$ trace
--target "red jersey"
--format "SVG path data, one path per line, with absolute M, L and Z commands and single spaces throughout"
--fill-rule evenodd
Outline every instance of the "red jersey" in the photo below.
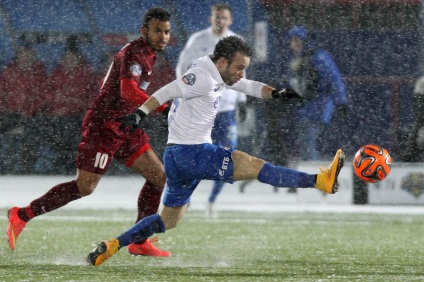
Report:
M 142 154 L 151 147 L 148 144 L 149 138 L 142 129 L 137 129 L 132 132 L 128 129 L 120 130 L 121 123 L 115 119 L 129 114 L 151 97 L 146 94 L 146 90 L 149 85 L 156 57 L 152 49 L 140 38 L 126 45 L 115 57 L 108 71 L 101 84 L 100 93 L 90 104 L 82 125 L 82 140 L 79 146 L 77 156 L 77 167 L 94 173 L 103 174 L 109 165 L 112 158 L 115 158 L 129 166 Z
M 146 101 L 150 97 L 146 95 L 146 90 L 150 83 L 152 73 L 156 57 L 153 51 L 141 37 L 126 45 L 115 57 L 106 75 L 103 80 L 99 95 L 94 100 L 90 105 L 89 108 L 93 109 L 98 118 L 109 120 L 129 114 Z M 138 86 L 138 89 L 132 89 L 134 96 L 128 97 L 127 93 L 122 93 L 121 79 L 126 79 L 131 80 L 134 84 Z M 94 120 L 97 117 L 93 116 Z

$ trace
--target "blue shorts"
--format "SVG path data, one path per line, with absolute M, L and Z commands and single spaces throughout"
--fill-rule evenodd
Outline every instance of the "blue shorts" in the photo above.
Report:
M 163 158 L 167 183 L 163 201 L 164 205 L 168 207 L 177 207 L 182 206 L 188 203 L 193 192 L 201 180 L 217 180 L 229 183 L 234 183 L 233 177 L 234 169 L 234 164 L 232 158 L 232 153 L 235 148 L 226 148 L 212 144 L 186 145 L 178 145 L 167 146 L 164 152 Z

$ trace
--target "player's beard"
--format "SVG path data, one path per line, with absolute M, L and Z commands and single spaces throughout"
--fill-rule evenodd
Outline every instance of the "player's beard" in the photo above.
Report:
M 165 43 L 165 47 L 162 49 L 160 49 L 156 48 L 153 41 L 150 37 L 148 31 L 146 34 L 146 40 L 148 44 L 153 50 L 157 52 L 161 52 L 164 51 L 165 48 L 167 43 Z
M 229 85 L 230 86 L 236 83 L 237 81 L 235 79 L 231 79 L 235 76 L 233 75 L 232 75 L 228 69 L 228 66 L 222 74 L 221 72 L 221 77 L 225 84 Z

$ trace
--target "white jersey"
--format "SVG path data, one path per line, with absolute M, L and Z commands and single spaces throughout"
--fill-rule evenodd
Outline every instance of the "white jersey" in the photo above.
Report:
M 215 118 L 218 111 L 218 105 L 225 89 L 230 88 L 257 97 L 261 97 L 261 91 L 264 84 L 259 82 L 248 80 L 243 78 L 237 83 L 230 87 L 225 84 L 216 66 L 208 55 L 198 59 L 182 78 L 178 78 L 155 93 L 151 96 L 156 98 L 161 105 L 168 100 L 174 98 L 168 117 L 168 143 L 181 144 L 195 144 L 212 143 L 211 137 L 211 133 Z
M 213 33 L 212 26 L 208 28 L 194 33 L 190 36 L 186 45 L 180 54 L 176 70 L 176 74 L 177 78 L 183 76 L 193 63 L 197 59 L 206 55 L 206 54 L 213 53 L 214 48 L 220 39 L 229 36 L 238 35 L 229 29 L 228 31 L 222 35 L 217 35 Z M 229 89 L 228 88 L 219 103 L 218 112 L 222 112 L 235 110 L 239 102 L 246 102 L 246 96 L 242 93 Z

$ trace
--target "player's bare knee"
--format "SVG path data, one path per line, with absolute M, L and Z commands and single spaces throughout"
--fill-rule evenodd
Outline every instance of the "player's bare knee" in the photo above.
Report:
M 77 173 L 76 181 L 81 197 L 83 197 L 89 195 L 93 193 L 98 183 L 102 176 L 101 175 L 82 170 L 78 170 Z
M 158 186 L 163 187 L 165 186 L 166 182 L 166 177 L 165 173 L 158 175 Z
M 163 188 L 165 186 L 166 182 L 166 177 L 164 171 L 163 173 L 159 173 L 153 176 L 154 177 L 149 177 L 147 180 L 152 183 L 156 186 Z
M 95 189 L 94 186 L 92 189 L 91 187 L 88 189 L 81 190 L 80 188 L 80 193 L 81 197 L 87 196 L 93 193 Z
M 77 180 L 77 183 L 79 191 L 81 197 L 84 197 L 89 195 L 93 193 L 96 187 L 96 185 L 88 185 L 83 183 L 79 183 Z

